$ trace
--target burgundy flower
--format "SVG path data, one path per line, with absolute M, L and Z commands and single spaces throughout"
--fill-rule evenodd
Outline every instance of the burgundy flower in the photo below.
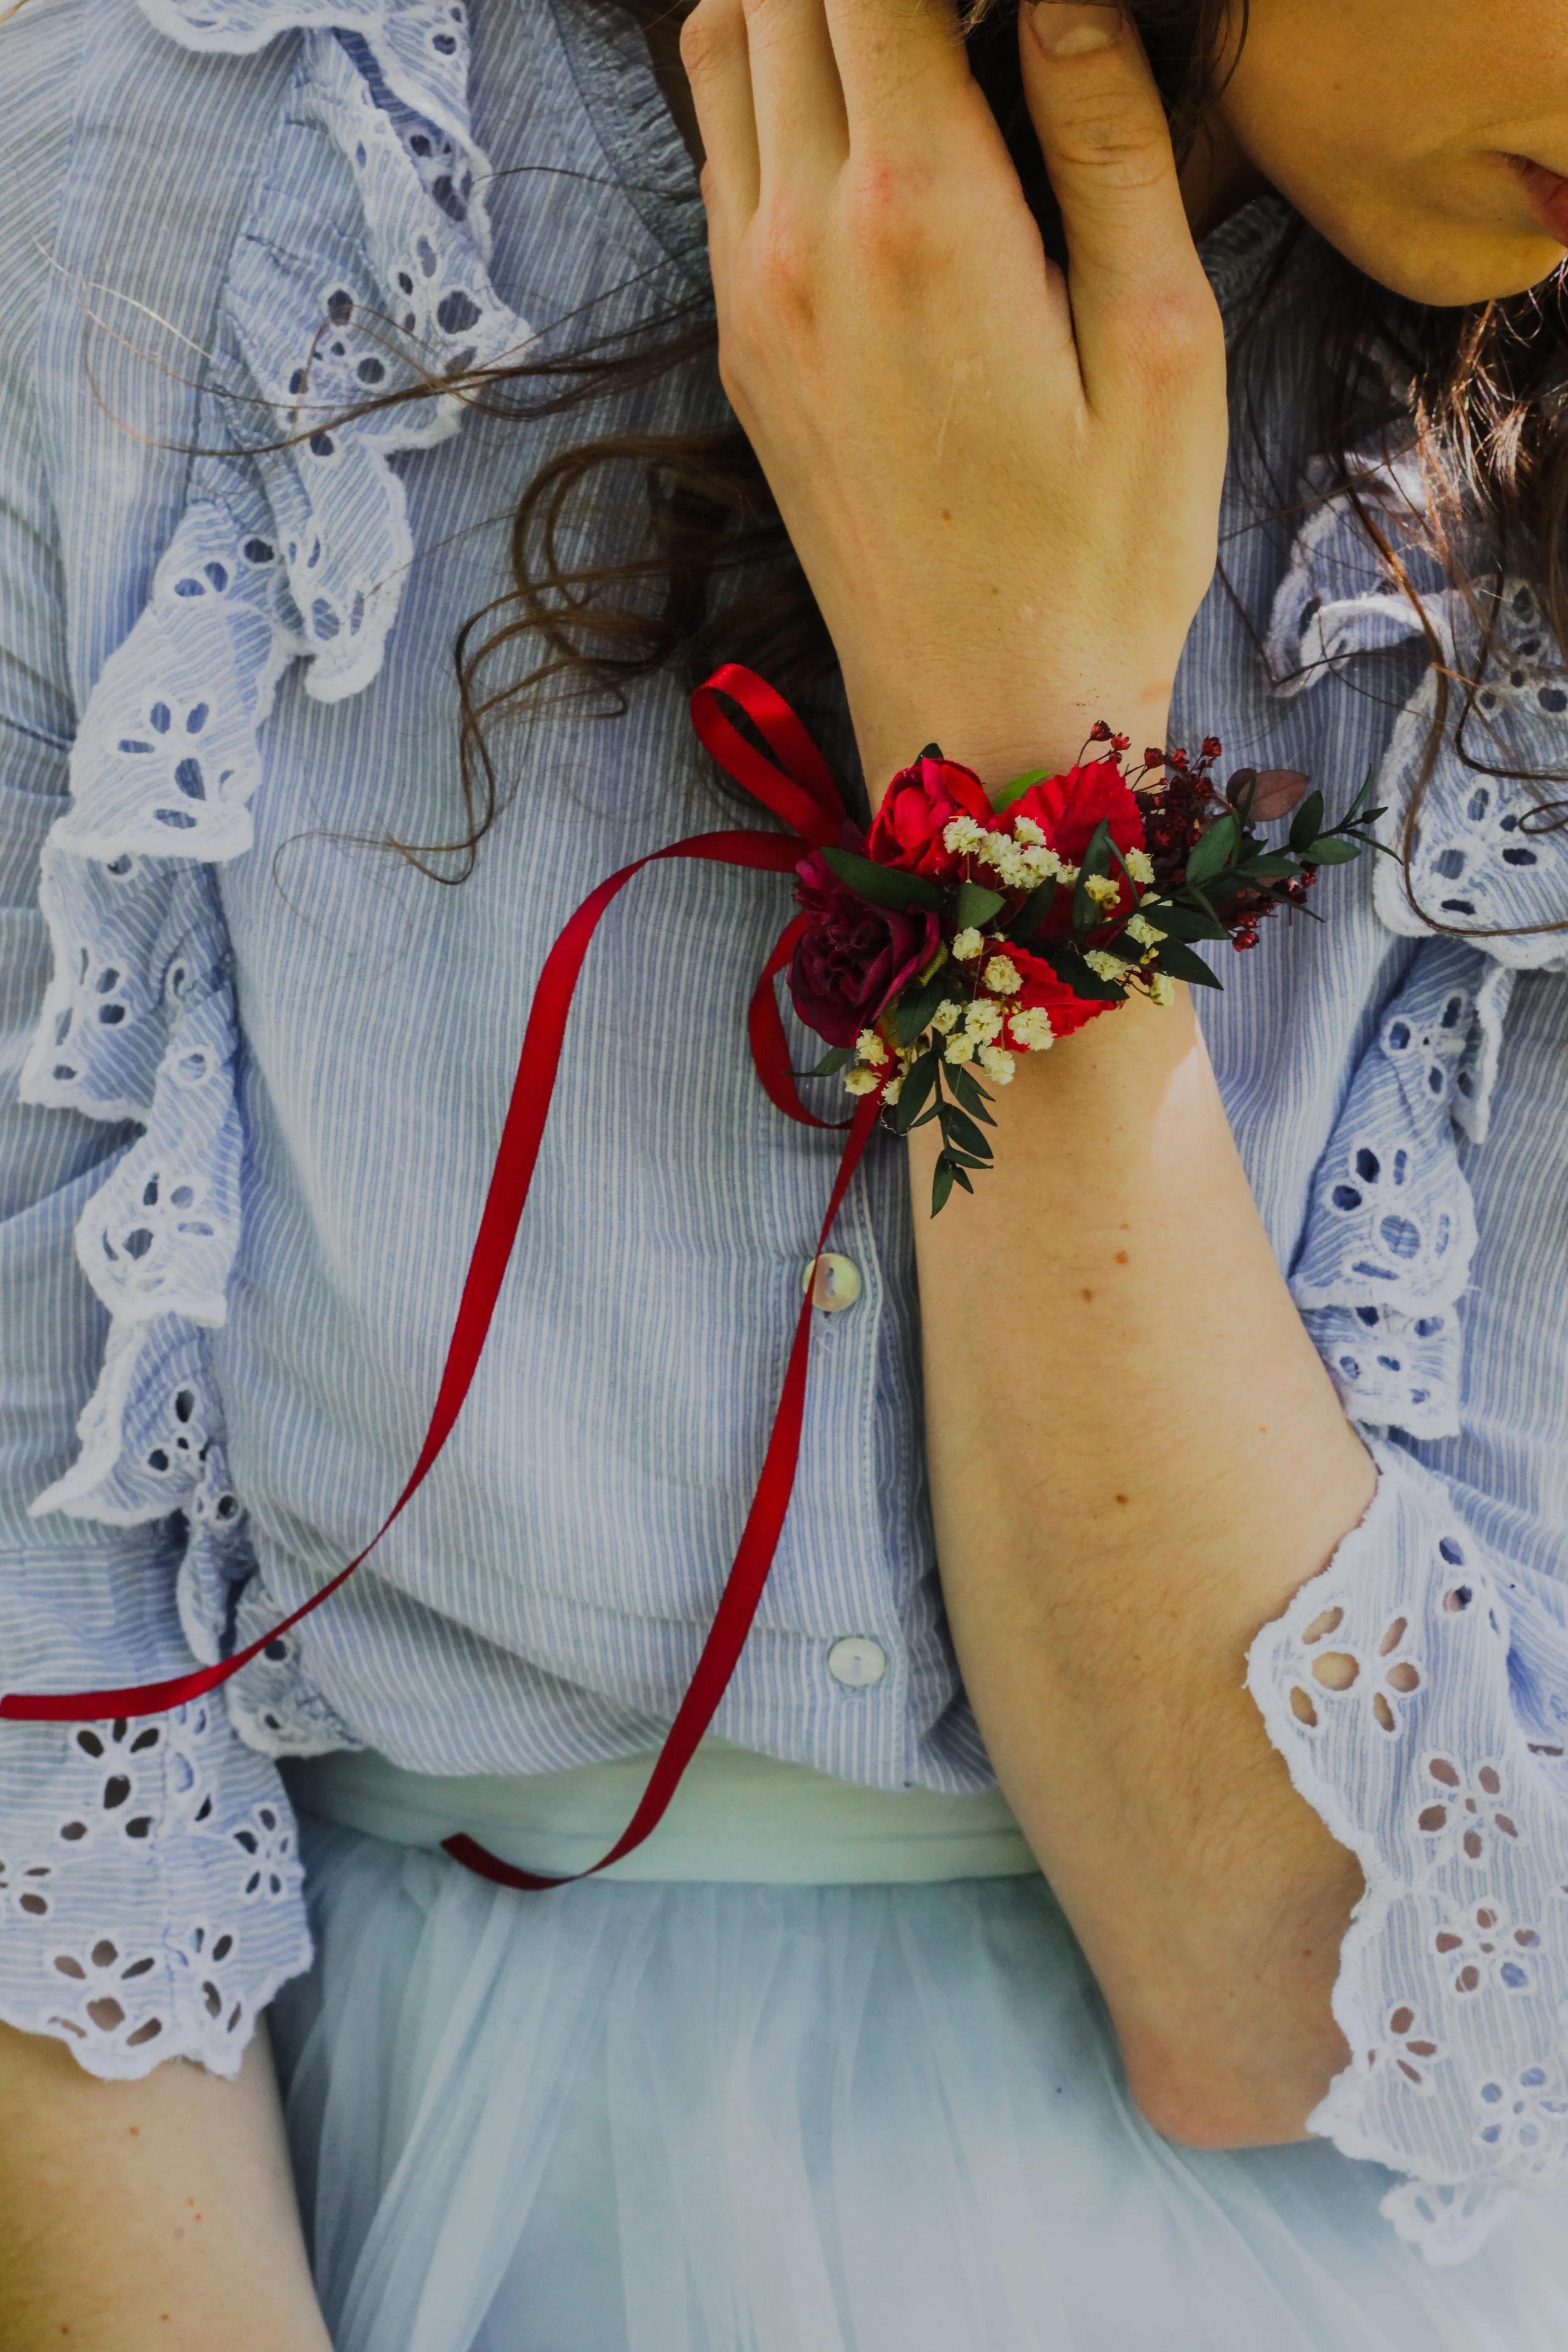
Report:
M 904 912 L 875 906 L 858 897 L 835 876 L 819 851 L 814 851 L 799 863 L 797 901 L 811 919 L 795 951 L 789 973 L 790 994 L 800 1018 L 832 1046 L 851 1047 L 859 1034 L 873 1024 L 887 1004 L 935 955 L 941 936 L 938 914 L 916 908 Z

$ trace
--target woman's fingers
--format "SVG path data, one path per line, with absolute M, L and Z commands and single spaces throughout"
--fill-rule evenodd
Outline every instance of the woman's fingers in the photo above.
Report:
M 821 0 L 744 0 L 752 90 L 763 190 L 781 193 L 812 180 L 819 184 L 842 165 L 848 143 L 843 91 Z
M 717 285 L 731 244 L 756 211 L 760 186 L 760 155 L 749 63 L 747 28 L 742 0 L 700 0 L 681 27 L 680 54 L 691 91 L 704 156 L 702 184 L 709 222 L 710 256 Z
M 1068 277 L 1080 365 L 1091 407 L 1114 398 L 1130 358 L 1158 350 L 1162 339 L 1186 347 L 1190 336 L 1220 330 L 1183 205 L 1163 107 L 1139 39 L 1121 9 L 1070 0 L 1026 0 L 1020 10 L 1020 51 L 1026 100 L 1064 222 L 1069 258 Z
M 943 111 L 971 82 L 952 0 L 825 0 L 826 22 L 842 85 L 851 147 L 871 156 L 916 161 L 930 154 L 944 127 Z

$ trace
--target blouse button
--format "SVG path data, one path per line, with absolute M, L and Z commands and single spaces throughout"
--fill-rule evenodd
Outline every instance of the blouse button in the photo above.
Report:
M 836 1254 L 824 1254 L 816 1263 L 816 1276 L 813 1296 L 813 1307 L 827 1313 L 839 1312 L 854 1305 L 861 1296 L 862 1278 L 858 1268 L 850 1258 Z M 803 1270 L 802 1287 L 804 1292 L 811 1279 L 812 1263 L 808 1262 Z
M 886 1653 L 876 1641 L 868 1637 L 852 1636 L 840 1639 L 833 1644 L 827 1654 L 828 1670 L 833 1678 L 846 1687 L 856 1689 L 868 1688 L 879 1683 L 886 1674 L 888 1663 Z

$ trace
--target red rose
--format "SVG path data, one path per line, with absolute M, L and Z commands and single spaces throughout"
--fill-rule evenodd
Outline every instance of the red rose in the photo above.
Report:
M 918 908 L 901 911 L 872 905 L 848 889 L 834 874 L 818 850 L 799 863 L 797 901 L 812 920 L 796 946 L 788 976 L 792 1000 L 802 1020 L 833 1046 L 852 1046 L 860 1033 L 872 1025 L 886 1005 L 935 956 L 942 937 L 938 915 Z
M 978 776 L 962 765 L 924 756 L 913 765 L 899 772 L 889 784 L 872 827 L 867 853 L 874 862 L 948 882 L 961 878 L 962 860 L 947 849 L 942 838 L 946 826 L 955 816 L 969 815 L 989 828 L 997 823 Z

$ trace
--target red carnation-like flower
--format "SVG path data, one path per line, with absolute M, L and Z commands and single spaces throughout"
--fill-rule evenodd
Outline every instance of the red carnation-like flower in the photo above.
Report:
M 802 1020 L 832 1046 L 851 1047 L 861 1032 L 873 1024 L 887 1004 L 935 955 L 942 937 L 938 915 L 918 908 L 903 911 L 871 905 L 838 880 L 817 850 L 798 864 L 797 901 L 812 920 L 795 948 L 788 976 L 791 997 Z
M 1018 993 L 1010 1000 L 1007 1008 L 1009 1015 L 1038 1008 L 1047 1012 L 1056 1041 L 1072 1034 L 1099 1015 L 1115 1008 L 1107 1001 L 1089 1001 L 1078 996 L 1046 961 L 1011 944 L 1004 951 L 1019 973 L 1021 984 Z
M 1047 843 L 1068 865 L 1079 866 L 1100 821 L 1107 821 L 1111 840 L 1123 857 L 1146 847 L 1142 811 L 1115 762 L 1107 761 L 1079 767 L 1030 787 L 994 822 L 1011 832 L 1024 817 L 1040 827 Z M 1060 890 L 1043 928 L 1047 937 L 1064 936 L 1071 927 L 1072 893 Z M 1107 918 L 1130 912 L 1133 897 L 1113 862 L 1110 877 L 1121 882 L 1121 899 L 1106 908 Z
M 962 874 L 962 860 L 947 849 L 942 838 L 946 826 L 955 816 L 967 815 L 990 827 L 998 823 L 984 788 L 974 772 L 956 763 L 925 756 L 895 776 L 887 791 L 871 830 L 867 854 L 875 863 L 924 875 L 942 883 L 956 880 Z

